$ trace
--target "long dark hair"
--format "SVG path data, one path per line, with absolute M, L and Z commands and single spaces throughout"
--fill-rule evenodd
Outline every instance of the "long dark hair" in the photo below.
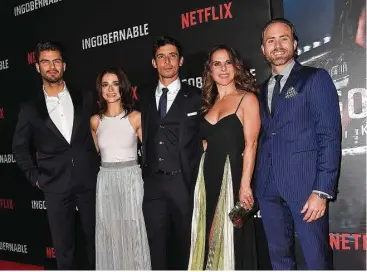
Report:
M 243 61 L 235 51 L 235 50 L 225 45 L 218 45 L 213 48 L 209 53 L 206 61 L 204 66 L 203 81 L 203 89 L 202 93 L 203 97 L 203 101 L 202 112 L 205 113 L 209 111 L 212 107 L 218 94 L 218 90 L 216 85 L 212 76 L 210 67 L 212 59 L 213 54 L 219 50 L 224 50 L 228 53 L 229 57 L 233 64 L 235 72 L 234 79 L 235 86 L 238 91 L 243 92 L 247 91 L 256 93 L 257 91 L 254 84 L 254 78 L 250 72 L 244 67 Z
M 132 96 L 132 91 L 131 84 L 129 80 L 126 75 L 120 67 L 111 66 L 99 73 L 97 79 L 96 84 L 98 92 L 99 115 L 101 119 L 107 110 L 107 101 L 103 98 L 102 89 L 102 79 L 105 74 L 114 74 L 117 76 L 119 84 L 119 91 L 121 98 L 120 102 L 124 111 L 124 117 L 131 113 L 133 110 L 134 104 Z

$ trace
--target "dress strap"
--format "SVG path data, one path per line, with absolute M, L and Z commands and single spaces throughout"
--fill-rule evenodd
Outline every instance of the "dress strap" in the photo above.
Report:
M 235 113 L 237 113 L 238 110 L 240 106 L 245 95 L 247 95 L 247 91 L 242 97 L 236 109 Z

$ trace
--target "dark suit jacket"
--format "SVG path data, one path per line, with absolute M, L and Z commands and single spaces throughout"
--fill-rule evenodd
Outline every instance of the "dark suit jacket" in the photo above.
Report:
M 200 110 L 202 103 L 201 90 L 185 83 L 181 82 L 181 87 L 173 103 L 175 103 L 181 110 L 181 115 L 179 142 L 179 157 L 184 179 L 190 189 L 195 184 L 201 153 L 202 155 L 202 143 L 199 134 L 199 124 Z M 155 92 L 157 84 L 139 89 L 138 96 L 139 103 L 138 103 L 142 118 L 142 166 L 143 176 L 148 168 L 149 162 L 146 155 L 146 141 L 148 136 L 148 129 L 149 117 L 152 110 L 156 110 L 156 105 Z M 189 116 L 188 114 L 195 112 L 198 114 Z
M 43 92 L 40 92 L 37 98 L 23 105 L 20 111 L 13 139 L 13 152 L 18 165 L 25 174 L 28 179 L 34 186 L 38 180 L 40 188 L 45 192 L 60 193 L 67 192 L 73 188 L 86 189 L 95 187 L 98 168 L 98 158 L 91 134 L 90 129 L 90 119 L 96 101 L 92 92 L 77 90 L 68 87 L 74 106 L 74 120 L 70 145 L 65 139 L 52 121 L 48 113 Z M 38 156 L 37 162 L 32 158 L 36 157 L 31 153 L 31 143 L 35 146 Z
M 338 96 L 334 85 L 327 71 L 301 65 L 296 62 L 282 90 L 280 99 L 274 111 L 274 118 L 270 114 L 267 101 L 267 93 L 268 79 L 261 85 L 260 102 L 260 109 L 262 128 L 262 133 L 257 161 L 256 180 L 256 193 L 260 198 L 265 188 L 270 170 L 274 172 L 274 179 L 280 194 L 287 200 L 306 201 L 313 190 L 321 191 L 333 196 L 335 195 L 341 150 L 341 122 Z

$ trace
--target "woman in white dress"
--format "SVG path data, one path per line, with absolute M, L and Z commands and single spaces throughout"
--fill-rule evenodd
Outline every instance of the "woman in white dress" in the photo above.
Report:
M 137 140 L 141 138 L 141 122 L 140 113 L 133 110 L 133 102 L 131 94 L 131 86 L 127 77 L 121 69 L 116 67 L 111 67 L 98 74 L 97 83 L 100 113 L 91 117 L 91 128 L 96 147 L 101 156 L 101 167 L 97 178 L 96 201 L 96 270 L 149 270 L 151 266 L 149 249 L 142 209 L 143 191 L 143 182 L 140 168 L 137 162 Z

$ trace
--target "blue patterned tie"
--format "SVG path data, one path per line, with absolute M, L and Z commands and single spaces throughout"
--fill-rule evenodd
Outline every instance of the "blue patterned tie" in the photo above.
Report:
M 159 103 L 158 109 L 161 119 L 163 119 L 166 114 L 167 110 L 167 98 L 168 88 L 162 88 L 162 94 L 160 98 Z
M 271 115 L 274 116 L 274 112 L 276 107 L 277 102 L 278 103 L 280 96 L 280 92 L 281 88 L 280 82 L 283 76 L 284 75 L 277 75 L 274 77 L 276 81 L 273 92 L 271 104 Z

